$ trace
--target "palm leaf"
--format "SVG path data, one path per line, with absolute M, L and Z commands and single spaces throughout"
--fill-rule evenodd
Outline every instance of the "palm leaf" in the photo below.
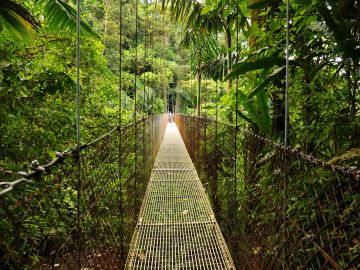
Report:
M 252 122 L 256 124 L 259 128 L 259 129 L 263 130 L 262 123 L 261 119 L 256 107 L 256 104 L 247 99 L 247 98 L 244 93 L 244 95 L 242 99 L 241 99 L 245 110 L 247 113 L 247 117 L 251 119 Z
M 191 102 L 191 99 L 188 93 L 184 90 L 180 88 L 175 88 L 173 92 L 180 96 L 181 96 L 182 99 L 188 101 L 186 102 Z
M 202 39 L 201 42 L 199 39 L 199 44 L 201 44 L 201 74 L 207 78 L 211 78 L 216 81 L 217 80 L 222 80 L 223 75 L 227 67 L 227 51 L 225 47 L 218 43 L 214 35 L 208 35 L 207 37 Z M 198 60 L 199 54 L 195 52 L 194 48 L 190 50 L 191 54 L 190 68 L 194 71 L 198 68 Z
M 263 82 L 259 85 L 249 94 L 248 99 L 250 99 L 256 95 L 261 91 L 270 83 L 285 75 L 285 67 L 281 67 L 281 68 L 274 70 L 276 71 L 263 80 Z
M 342 53 L 345 59 L 349 58 L 356 59 L 360 58 L 360 51 L 357 47 L 357 43 L 355 39 L 353 39 L 353 35 L 350 28 L 346 25 L 341 17 L 335 19 L 328 8 L 325 3 L 317 3 L 317 9 L 324 19 L 326 25 L 333 34 L 338 48 Z
M 35 19 L 31 15 L 27 9 L 16 3 L 10 0 L 0 0 L 0 24 L 3 29 L 9 33 L 14 37 L 19 40 L 28 39 L 32 39 L 36 34 L 38 28 L 38 24 Z
M 191 0 L 162 0 L 163 9 L 165 9 L 166 6 L 170 5 L 170 9 L 173 19 L 174 17 L 177 21 L 179 19 L 186 18 L 190 12 L 193 6 L 197 5 L 201 5 L 201 4 L 195 1 Z
M 319 72 L 325 67 L 330 64 L 330 60 L 325 60 L 325 61 L 317 65 L 311 69 L 309 73 L 310 81 L 314 79 L 317 73 Z
M 270 135 L 271 131 L 271 123 L 270 110 L 268 104 L 268 98 L 265 91 L 261 91 L 256 94 L 256 100 L 250 100 L 248 96 L 246 96 L 243 92 L 239 91 L 239 101 L 242 105 L 246 113 L 246 114 L 238 110 L 237 112 L 238 116 L 239 116 L 248 122 L 255 125 L 263 132 L 267 135 Z
M 276 66 L 281 66 L 285 65 L 285 58 L 280 57 L 276 56 L 271 56 L 269 57 L 263 57 L 258 59 L 254 61 L 246 61 L 236 64 L 233 66 L 233 70 L 225 77 L 225 80 L 235 78 L 250 71 L 258 70 L 259 69 L 270 68 Z
M 237 110 L 237 115 L 241 117 L 243 119 L 249 123 L 254 124 L 252 125 L 256 125 L 253 121 L 242 112 L 239 110 Z
M 66 30 L 75 33 L 76 31 L 76 27 L 77 13 L 75 8 L 64 2 L 60 0 L 39 0 L 38 3 L 39 4 L 45 3 L 44 10 L 44 16 L 47 21 L 48 27 L 53 30 Z M 91 36 L 100 40 L 100 36 L 92 29 L 90 25 L 85 22 L 82 19 L 80 23 L 81 27 L 81 34 L 85 34 Z
M 249 5 L 248 8 L 251 9 L 261 9 L 267 7 L 270 3 L 271 5 L 271 1 L 269 0 L 261 0 L 259 1 L 258 1 Z
M 256 94 L 257 103 L 259 112 L 260 124 L 262 130 L 264 131 L 266 135 L 270 135 L 271 131 L 270 125 L 271 125 L 270 111 L 269 109 L 268 102 L 268 98 L 264 90 L 262 90 Z

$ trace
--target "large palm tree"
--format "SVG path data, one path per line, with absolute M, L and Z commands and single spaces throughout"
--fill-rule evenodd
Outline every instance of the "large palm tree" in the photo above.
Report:
M 185 45 L 193 44 L 195 46 L 201 46 L 206 52 L 200 55 L 206 55 L 207 62 L 203 62 L 202 68 L 209 74 L 212 71 L 207 68 L 211 67 L 217 76 L 220 74 L 227 74 L 232 70 L 232 66 L 234 62 L 233 37 L 237 22 L 239 23 L 239 27 L 243 29 L 248 28 L 248 23 L 237 4 L 236 0 L 222 1 L 210 1 L 200 2 L 192 0 L 162 0 L 164 8 L 168 6 L 173 17 L 185 21 L 186 30 L 183 41 Z M 218 33 L 222 33 L 224 38 L 224 43 L 226 48 L 221 49 L 220 55 L 217 48 L 214 52 L 214 42 L 216 42 L 214 36 Z M 231 77 L 228 81 L 228 89 L 231 85 Z M 215 58 L 213 59 L 209 58 L 212 54 Z M 226 51 L 225 59 L 223 54 Z M 218 48 L 222 46 L 216 46 Z M 224 61 L 226 64 L 224 67 Z
M 0 0 L 0 31 L 6 31 L 15 38 L 21 40 L 34 38 L 40 25 L 32 15 L 25 7 L 13 0 Z M 52 30 L 67 30 L 73 32 L 76 30 L 76 10 L 69 4 L 61 0 L 40 0 L 35 3 L 43 8 L 43 15 L 47 25 Z M 94 37 L 98 37 L 98 34 L 85 22 L 81 20 L 81 27 L 82 33 L 90 35 Z

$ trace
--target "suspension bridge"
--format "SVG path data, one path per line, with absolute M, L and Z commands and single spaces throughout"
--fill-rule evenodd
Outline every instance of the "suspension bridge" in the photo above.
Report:
M 129 253 L 128 261 L 126 269 L 235 269 L 211 207 L 202 185 L 175 124 L 169 123 L 159 150 L 140 212 L 138 224 L 135 231 Z
M 360 265 L 360 212 L 359 208 L 360 172 L 354 168 L 344 167 L 331 164 L 253 132 L 239 127 L 236 114 L 235 125 L 221 122 L 216 118 L 201 117 L 201 75 L 198 81 L 197 116 L 176 114 L 174 123 L 168 123 L 167 114 L 153 115 L 143 114 L 141 119 L 138 114 L 136 88 L 134 92 L 134 121 L 126 126 L 122 122 L 121 58 L 120 63 L 119 112 L 119 125 L 91 142 L 80 144 L 80 20 L 77 27 L 77 146 L 56 154 L 56 158 L 46 165 L 33 160 L 28 171 L 16 173 L 0 170 L 0 268 L 9 269 L 220 269 L 358 269 Z M 135 15 L 136 33 L 135 64 L 138 69 L 137 46 L 138 18 L 136 1 Z M 80 18 L 80 4 L 77 0 L 77 17 Z M 120 4 L 120 22 L 122 19 L 122 4 Z M 285 117 L 285 133 L 287 134 L 287 117 Z M 145 105 L 146 89 L 145 85 L 143 96 Z M 236 93 L 236 113 L 239 104 Z M 138 78 L 135 71 L 135 89 Z M 288 79 L 285 84 L 287 97 Z M 236 92 L 239 83 L 236 79 Z
M 176 114 L 175 123 L 167 124 L 167 115 L 149 116 L 129 125 L 116 128 L 97 139 L 80 147 L 81 159 L 77 154 L 77 149 L 71 149 L 59 154 L 55 160 L 44 166 L 32 161 L 32 169 L 19 179 L 12 175 L 15 181 L 4 181 L 0 183 L 1 190 L 2 228 L 2 240 L 12 244 L 2 250 L 13 251 L 1 254 L 1 264 L 11 266 L 13 261 L 21 260 L 23 265 L 28 265 L 35 254 L 44 260 L 40 264 L 42 269 L 233 269 L 271 269 L 278 268 L 291 269 L 295 267 L 317 269 L 355 269 L 359 262 L 359 253 L 356 248 L 359 229 L 359 172 L 353 169 L 332 165 L 305 154 L 295 149 L 287 148 L 257 134 L 207 118 Z M 24 249 L 33 250 L 33 254 L 22 254 Z M 9 178 L 9 174 L 2 172 L 1 179 Z M 234 136 L 238 136 L 238 144 L 234 145 Z M 250 137 L 254 143 L 249 145 Z

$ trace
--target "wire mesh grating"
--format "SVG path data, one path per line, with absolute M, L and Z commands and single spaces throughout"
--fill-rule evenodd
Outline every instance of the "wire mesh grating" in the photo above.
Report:
M 56 164 L 51 161 L 48 169 L 36 174 L 32 182 L 18 187 L 0 198 L 0 218 L 0 228 L 3 232 L 0 242 L 7 245 L 0 245 L 0 269 L 103 269 L 123 269 L 131 242 L 131 237 L 137 226 L 137 218 L 141 208 L 142 201 L 167 122 L 166 115 L 151 115 L 124 126 L 114 128 L 109 132 L 82 146 L 80 159 L 76 159 L 77 149 L 62 152 L 60 161 Z M 10 177 L 0 171 L 0 182 L 7 180 L 15 181 L 17 177 L 16 173 Z M 77 182 L 77 161 L 80 161 L 81 181 Z
M 169 124 L 164 136 L 147 189 L 141 210 L 137 228 L 133 236 L 132 244 L 129 253 L 126 269 L 235 269 L 228 250 L 218 225 L 216 221 L 208 199 L 175 124 Z
M 194 163 L 199 177 L 207 191 L 211 200 L 213 209 L 237 269 L 358 269 L 360 265 L 359 238 L 359 187 L 360 172 L 355 168 L 336 166 L 292 148 L 286 148 L 282 145 L 251 131 L 204 117 L 199 117 L 176 114 L 175 120 L 190 156 Z M 237 138 L 235 145 L 235 134 Z
M 154 169 L 168 169 L 172 170 L 177 169 L 188 169 L 193 170 L 194 168 L 194 167 L 191 161 L 180 162 L 176 161 L 171 162 L 157 161 L 155 164 Z
M 189 223 L 169 225 L 165 224 L 142 225 L 138 227 L 137 234 L 137 244 L 131 254 L 131 265 L 128 269 L 209 269 L 234 269 L 231 265 L 231 260 L 224 251 L 225 245 L 217 233 L 218 228 L 214 222 L 207 222 L 205 223 Z
M 198 178 L 196 171 L 193 169 L 170 169 L 166 168 L 162 169 L 158 168 L 153 170 L 151 178 L 152 181 L 160 180 L 164 181 L 165 180 L 172 180 L 191 181 Z

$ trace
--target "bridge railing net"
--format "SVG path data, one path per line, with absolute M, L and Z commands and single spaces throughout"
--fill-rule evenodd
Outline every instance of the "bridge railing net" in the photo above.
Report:
M 60 164 L 52 168 L 51 172 L 44 173 L 41 178 L 33 179 L 32 183 L 20 185 L 10 192 L 0 198 L 1 257 L 0 264 L 0 269 L 22 269 L 26 268 L 59 269 L 116 269 L 123 268 L 143 197 L 150 174 L 167 122 L 165 115 L 154 115 L 142 119 L 125 127 L 115 129 L 98 140 L 84 146 L 80 155 L 80 182 L 77 181 L 77 156 L 75 151 Z
M 177 114 L 175 120 L 177 125 L 209 196 L 219 223 L 236 265 L 238 269 L 358 269 L 360 262 L 359 227 L 360 229 L 359 194 L 360 188 L 358 171 L 329 165 L 295 150 L 284 147 L 252 132 L 240 129 L 228 124 L 205 118 Z

